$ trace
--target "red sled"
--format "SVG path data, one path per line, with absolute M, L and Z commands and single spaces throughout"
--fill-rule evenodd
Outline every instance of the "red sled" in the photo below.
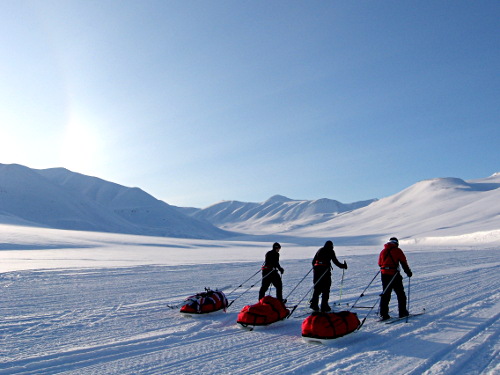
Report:
M 252 329 L 256 326 L 265 326 L 287 318 L 290 313 L 289 309 L 286 308 L 285 304 L 276 298 L 269 296 L 264 296 L 257 304 L 245 306 L 238 315 L 237 319 L 237 323 L 243 327 Z
M 342 311 L 340 312 L 329 312 L 331 313 L 314 312 L 303 321 L 302 326 L 302 336 L 305 341 L 318 341 L 323 342 L 341 337 L 354 331 L 359 327 L 360 323 L 356 313 L 354 313 L 347 311 Z
M 225 295 L 222 291 L 213 291 L 209 289 L 205 291 L 189 297 L 185 299 L 185 304 L 181 307 L 180 312 L 184 314 L 194 315 L 197 314 L 205 314 L 215 312 L 221 310 L 225 310 L 228 306 L 228 301 Z

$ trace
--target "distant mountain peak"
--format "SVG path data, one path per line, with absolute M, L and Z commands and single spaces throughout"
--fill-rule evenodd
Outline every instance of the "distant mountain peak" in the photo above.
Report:
M 289 198 L 281 195 L 275 195 L 269 198 L 269 199 L 264 202 L 267 203 L 273 203 L 288 202 L 293 200 Z

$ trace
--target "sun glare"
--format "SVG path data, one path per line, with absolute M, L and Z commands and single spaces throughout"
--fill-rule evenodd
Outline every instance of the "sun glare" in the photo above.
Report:
M 100 139 L 96 130 L 79 119 L 73 119 L 68 123 L 62 142 L 60 158 L 61 165 L 76 172 L 84 173 L 85 172 L 91 172 L 94 168 L 99 157 Z

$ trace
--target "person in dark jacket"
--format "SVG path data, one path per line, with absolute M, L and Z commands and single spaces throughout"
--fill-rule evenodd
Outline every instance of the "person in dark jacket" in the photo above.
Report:
M 318 305 L 320 294 L 322 298 L 321 307 L 321 311 L 326 312 L 330 311 L 331 309 L 328 303 L 331 284 L 331 261 L 338 267 L 344 269 L 348 269 L 345 260 L 343 264 L 338 261 L 334 250 L 333 241 L 326 241 L 325 245 L 317 251 L 312 261 L 313 269 L 313 274 L 314 290 L 312 298 L 310 302 L 310 308 L 316 311 L 320 310 Z
M 259 300 L 263 298 L 272 283 L 276 289 L 276 298 L 283 302 L 284 302 L 282 292 L 282 281 L 280 273 L 283 274 L 284 270 L 280 265 L 279 261 L 281 245 L 276 242 L 273 246 L 272 250 L 268 251 L 265 257 L 265 261 L 262 267 L 262 284 L 259 293 Z
M 378 264 L 380 268 L 382 284 L 384 293 L 381 295 L 380 306 L 380 312 L 381 320 L 385 320 L 390 319 L 389 312 L 389 303 L 391 298 L 392 290 L 397 294 L 398 303 L 399 317 L 403 317 L 408 316 L 407 305 L 406 307 L 407 300 L 403 285 L 403 279 L 401 275 L 399 266 L 401 266 L 408 277 L 412 277 L 412 272 L 409 267 L 404 253 L 399 247 L 399 242 L 396 237 L 392 237 L 385 245 L 379 256 Z

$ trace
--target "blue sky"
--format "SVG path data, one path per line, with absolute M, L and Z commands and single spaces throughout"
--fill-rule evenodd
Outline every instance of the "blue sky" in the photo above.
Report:
M 500 54 L 500 1 L 139 1 L 82 0 L 40 1 L 7 0 L 0 3 L 0 163 L 18 163 L 33 168 L 63 167 L 128 186 L 137 186 L 172 205 L 202 207 L 224 200 L 260 202 L 277 193 L 293 199 L 332 198 L 346 203 L 391 195 L 421 180 L 436 177 L 483 178 L 500 171 L 499 80 Z

